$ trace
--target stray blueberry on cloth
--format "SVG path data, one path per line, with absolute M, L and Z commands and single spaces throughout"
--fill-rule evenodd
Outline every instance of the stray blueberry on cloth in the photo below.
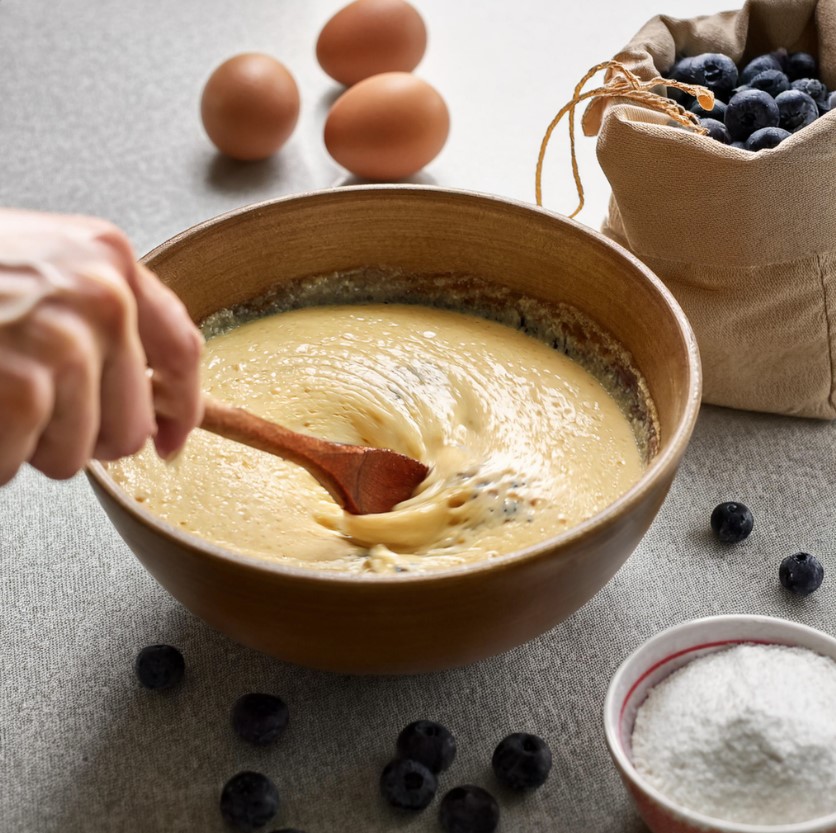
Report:
M 741 72 L 739 79 L 742 84 L 749 84 L 751 80 L 762 72 L 772 69 L 775 70 L 783 71 L 784 67 L 779 57 L 774 54 L 765 54 L 755 58 L 746 65 Z
M 439 822 L 445 833 L 493 833 L 499 823 L 499 807 L 494 797 L 484 789 L 473 785 L 462 785 L 449 790 L 442 799 L 439 810 Z
M 288 708 L 282 699 L 273 695 L 261 693 L 249 693 L 240 697 L 232 707 L 231 720 L 234 731 L 244 740 L 257 745 L 266 745 L 271 743 L 281 735 L 287 726 L 289 718 Z
M 147 689 L 168 689 L 178 684 L 184 675 L 185 667 L 184 658 L 178 649 L 169 645 L 160 644 L 148 646 L 142 649 L 137 656 L 134 664 L 135 672 L 141 684 Z
M 547 780 L 552 764 L 552 755 L 548 744 L 541 738 L 535 735 L 526 733 L 513 733 L 504 738 L 497 746 L 492 757 L 492 767 L 498 780 L 505 785 L 516 790 L 532 789 L 540 786 Z
M 793 133 L 812 123 L 818 116 L 818 110 L 816 102 L 805 92 L 793 89 L 780 94 L 775 99 L 779 112 L 779 127 Z
M 437 790 L 437 779 L 430 769 L 417 761 L 405 758 L 398 758 L 388 763 L 382 772 L 380 780 L 380 790 L 383 797 L 390 805 L 402 809 L 416 811 L 423 810 L 432 802 Z
M 790 89 L 790 82 L 786 75 L 779 70 L 767 70 L 760 73 L 753 78 L 750 83 L 750 87 L 754 89 L 760 89 L 769 94 L 774 98 L 779 94 Z
M 751 510 L 745 505 L 738 502 L 724 502 L 717 505 L 712 512 L 710 520 L 711 527 L 717 538 L 724 543 L 736 543 L 746 539 L 753 530 L 754 520 Z
M 731 98 L 726 109 L 725 124 L 733 140 L 744 140 L 757 130 L 766 127 L 777 127 L 779 123 L 779 112 L 776 102 L 769 94 L 759 90 L 751 89 L 739 93 Z
M 457 748 L 455 738 L 446 727 L 436 722 L 425 720 L 420 720 L 408 724 L 400 733 L 396 742 L 396 749 L 399 756 L 420 762 L 435 774 L 447 769 L 455 758 Z
M 745 146 L 747 150 L 756 151 L 774 148 L 784 140 L 792 135 L 790 132 L 779 127 L 768 127 L 755 131 L 746 141 Z
M 783 587 L 795 594 L 801 596 L 807 596 L 819 588 L 822 583 L 824 575 L 824 567 L 815 555 L 800 552 L 783 558 L 779 568 L 779 579 Z
M 278 790 L 270 779 L 261 773 L 250 771 L 242 771 L 232 777 L 224 786 L 221 794 L 220 805 L 221 814 L 226 822 L 244 833 L 250 833 L 265 824 L 273 818 L 278 810 L 279 804 Z
M 817 61 L 810 53 L 796 52 L 788 55 L 787 66 L 787 73 L 790 79 L 794 81 L 799 79 L 815 77 L 818 73 Z
M 700 125 L 708 130 L 708 136 L 713 139 L 725 144 L 730 144 L 731 138 L 725 125 L 713 118 L 699 118 Z

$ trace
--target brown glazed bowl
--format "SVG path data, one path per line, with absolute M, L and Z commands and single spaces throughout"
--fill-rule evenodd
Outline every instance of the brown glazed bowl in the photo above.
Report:
M 253 299 L 274 286 L 299 278 L 370 267 L 420 274 L 469 273 L 546 302 L 565 302 L 583 311 L 627 349 L 646 380 L 658 413 L 659 448 L 637 485 L 593 518 L 536 546 L 493 560 L 426 574 L 348 575 L 309 571 L 247 557 L 189 535 L 152 516 L 112 481 L 104 465 L 92 463 L 87 470 L 93 489 L 119 533 L 156 580 L 193 613 L 237 641 L 287 661 L 344 673 L 414 673 L 467 664 L 512 648 L 546 631 L 583 605 L 613 576 L 642 538 L 665 497 L 695 423 L 700 401 L 701 377 L 696 343 L 684 314 L 660 281 L 638 259 L 586 227 L 541 209 L 491 196 L 423 186 L 357 186 L 288 197 L 239 209 L 181 233 L 149 254 L 144 260 L 184 301 L 196 322 L 218 310 Z

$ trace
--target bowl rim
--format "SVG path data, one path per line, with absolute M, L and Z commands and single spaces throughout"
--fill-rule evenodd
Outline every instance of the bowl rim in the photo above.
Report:
M 836 811 L 807 821 L 771 825 L 755 824 L 727 821 L 702 814 L 679 805 L 646 781 L 633 764 L 621 740 L 625 706 L 637 686 L 645 677 L 662 664 L 686 652 L 703 647 L 717 647 L 721 644 L 761 644 L 788 645 L 774 639 L 724 639 L 712 642 L 711 633 L 724 625 L 761 624 L 784 633 L 792 645 L 813 650 L 804 641 L 812 639 L 828 643 L 832 648 L 836 662 L 836 638 L 819 629 L 780 617 L 754 614 L 722 614 L 687 620 L 662 630 L 642 642 L 625 657 L 612 677 L 606 693 L 603 709 L 603 719 L 606 744 L 618 770 L 638 792 L 646 794 L 675 819 L 690 824 L 707 833 L 831 833 L 836 827 Z M 617 702 L 618 692 L 640 655 L 652 647 L 675 641 L 676 637 L 688 631 L 696 632 L 705 629 L 690 648 L 681 649 L 646 667 L 628 689 L 620 706 Z
M 701 404 L 702 370 L 695 334 L 682 308 L 658 276 L 631 252 L 592 228 L 562 215 L 531 203 L 486 192 L 419 184 L 361 184 L 300 192 L 241 206 L 199 222 L 167 239 L 140 258 L 143 263 L 163 254 L 185 239 L 254 212 L 278 205 L 337 197 L 351 200 L 354 194 L 393 193 L 412 198 L 451 196 L 467 201 L 491 203 L 501 207 L 542 216 L 550 221 L 570 226 L 592 237 L 598 245 L 615 251 L 662 297 L 676 324 L 687 354 L 687 400 L 681 417 L 664 448 L 651 462 L 637 482 L 599 513 L 565 531 L 525 548 L 493 558 L 426 572 L 369 575 L 291 566 L 256 556 L 236 552 L 177 528 L 145 509 L 116 484 L 101 461 L 92 460 L 85 468 L 86 475 L 124 511 L 145 526 L 150 526 L 172 543 L 193 553 L 235 563 L 240 566 L 312 582 L 336 585 L 384 584 L 411 585 L 469 577 L 489 570 L 495 572 L 511 569 L 522 562 L 542 558 L 556 548 L 566 551 L 572 543 L 596 531 L 604 529 L 637 505 L 658 481 L 673 473 L 693 431 Z

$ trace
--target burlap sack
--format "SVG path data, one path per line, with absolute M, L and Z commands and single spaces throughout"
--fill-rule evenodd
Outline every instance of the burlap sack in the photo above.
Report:
M 634 104 L 597 98 L 584 114 L 584 133 L 598 136 L 597 156 L 613 190 L 604 232 L 634 252 L 658 274 L 681 303 L 696 332 L 704 367 L 704 402 L 746 409 L 830 419 L 836 416 L 836 111 L 829 112 L 773 149 L 756 153 L 735 149 L 670 124 L 666 116 Z M 821 78 L 830 90 L 836 86 L 836 0 L 749 0 L 741 10 L 683 21 L 660 15 L 647 23 L 616 59 L 646 81 L 669 70 L 677 56 L 721 51 L 739 63 L 779 47 L 810 52 L 819 58 Z

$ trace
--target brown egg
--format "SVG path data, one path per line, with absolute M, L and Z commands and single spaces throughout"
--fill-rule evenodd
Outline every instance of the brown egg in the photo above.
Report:
M 413 6 L 403 0 L 356 0 L 335 14 L 322 29 L 316 45 L 317 59 L 325 72 L 339 82 L 349 86 L 373 75 L 391 71 L 410 71 L 417 66 L 424 54 L 427 42 L 427 31 L 422 18 Z
M 215 69 L 204 87 L 201 102 L 201 114 L 204 127 L 210 139 L 222 153 L 239 160 L 258 160 L 267 158 L 281 147 L 291 135 L 298 119 L 300 104 L 299 92 L 294 78 L 281 62 L 268 55 L 257 53 L 245 53 L 230 58 Z
M 359 177 L 371 180 L 397 180 L 414 173 L 432 160 L 442 150 L 449 132 L 449 114 L 445 102 L 437 91 L 426 82 L 406 72 L 392 72 L 373 76 L 348 89 L 333 105 L 325 122 L 324 139 L 328 151 L 337 162 Z

